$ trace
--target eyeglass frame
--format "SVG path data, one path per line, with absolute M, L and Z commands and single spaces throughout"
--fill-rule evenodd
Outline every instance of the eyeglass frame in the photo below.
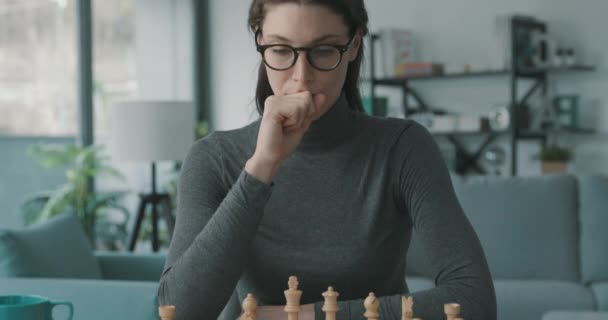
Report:
M 317 70 L 326 72 L 334 70 L 341 64 L 345 52 L 350 49 L 352 45 L 357 33 L 354 33 L 350 40 L 344 45 L 320 44 L 310 47 L 293 47 L 289 45 L 285 44 L 278 44 L 260 45 L 258 42 L 258 37 L 261 33 L 261 30 L 258 30 L 255 34 L 256 50 L 261 54 L 264 64 L 271 69 L 278 71 L 285 71 L 291 68 L 296 64 L 299 57 L 299 52 L 303 50 L 306 54 L 306 58 L 310 65 Z M 329 69 L 323 69 L 319 68 L 312 63 L 310 56 L 310 52 L 314 49 L 323 46 L 336 48 L 340 53 L 340 57 L 336 65 Z M 294 53 L 294 58 L 292 63 L 289 67 L 285 68 L 275 68 L 269 65 L 264 57 L 264 52 L 269 48 L 278 46 L 287 47 L 291 49 Z

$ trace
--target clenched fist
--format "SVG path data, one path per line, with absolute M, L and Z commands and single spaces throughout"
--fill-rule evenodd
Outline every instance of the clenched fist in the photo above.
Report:
M 318 119 L 322 113 L 322 107 L 328 98 L 323 94 L 313 95 L 308 91 L 279 96 L 269 96 L 265 101 L 263 114 L 258 134 L 256 149 L 253 156 L 247 163 L 245 169 L 248 173 L 265 182 L 269 183 L 283 160 L 295 151 L 312 122 Z

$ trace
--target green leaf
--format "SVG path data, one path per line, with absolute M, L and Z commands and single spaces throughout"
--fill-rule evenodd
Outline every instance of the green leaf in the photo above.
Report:
M 115 178 L 122 181 L 126 181 L 126 178 L 121 172 L 114 168 L 107 166 L 102 166 L 97 169 L 97 174 L 100 175 L 104 175 Z
M 554 162 L 566 162 L 572 159 L 572 153 L 569 149 L 561 147 L 557 145 L 550 145 L 542 150 L 540 156 L 541 161 Z
M 21 213 L 25 223 L 44 221 L 57 214 L 65 212 L 70 212 L 77 215 L 86 229 L 87 233 L 92 240 L 95 235 L 97 217 L 112 211 L 105 209 L 112 208 L 128 213 L 124 207 L 120 207 L 118 203 L 120 198 L 126 193 L 122 191 L 112 193 L 96 192 L 91 194 L 88 185 L 89 178 L 105 175 L 125 181 L 125 176 L 118 170 L 108 165 L 110 158 L 104 153 L 106 148 L 102 145 L 93 145 L 82 147 L 73 144 L 65 145 L 54 144 L 44 145 L 37 144 L 30 148 L 30 154 L 47 167 L 65 166 L 66 183 L 60 186 L 45 198 L 33 199 L 24 203 Z M 111 226 L 115 222 L 106 219 Z
M 45 205 L 36 222 L 46 221 L 51 217 L 64 211 L 65 207 L 69 205 L 71 201 L 72 192 L 74 191 L 72 184 L 65 184 L 60 187 L 53 193 L 48 201 Z
M 68 165 L 74 160 L 72 152 L 73 149 L 69 146 L 57 144 L 50 144 L 46 145 L 36 144 L 29 147 L 27 152 L 31 156 L 42 166 L 46 168 L 53 168 Z
M 45 205 L 51 197 L 52 192 L 48 191 L 43 191 L 27 196 L 22 202 L 19 208 L 19 213 L 25 226 L 30 225 L 37 221 Z

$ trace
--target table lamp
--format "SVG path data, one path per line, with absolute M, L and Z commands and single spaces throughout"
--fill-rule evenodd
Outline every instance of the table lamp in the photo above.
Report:
M 156 161 L 179 161 L 184 159 L 195 138 L 195 115 L 193 102 L 183 101 L 124 101 L 113 105 L 111 111 L 110 153 L 115 161 L 134 162 L 146 162 L 151 164 L 152 189 L 150 193 L 141 193 L 136 220 L 130 233 L 128 248 L 130 252 L 134 250 L 143 219 L 148 206 L 152 206 L 152 251 L 157 252 L 159 248 L 158 225 L 158 213 L 157 206 L 166 205 L 165 210 L 161 211 L 166 222 L 171 236 L 175 222 L 170 210 L 170 201 L 168 193 L 158 193 L 156 186 Z

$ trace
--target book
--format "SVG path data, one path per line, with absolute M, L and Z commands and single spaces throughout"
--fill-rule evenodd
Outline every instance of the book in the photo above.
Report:
M 412 32 L 405 29 L 389 28 L 385 28 L 380 30 L 379 34 L 380 38 L 380 44 L 382 64 L 382 75 L 386 77 L 391 77 L 395 76 L 395 66 L 401 64 L 415 62 L 418 60 L 417 53 L 417 46 Z
M 400 77 L 417 77 L 439 75 L 444 75 L 444 66 L 443 64 L 428 62 L 413 62 L 411 63 L 405 63 L 395 64 L 393 72 L 395 76 Z

